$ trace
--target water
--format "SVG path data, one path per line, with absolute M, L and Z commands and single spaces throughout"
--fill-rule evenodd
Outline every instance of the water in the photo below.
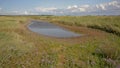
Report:
M 34 32 L 47 36 L 55 37 L 62 38 L 75 37 L 81 36 L 83 34 L 79 34 L 66 30 L 67 29 L 63 29 L 63 28 L 51 23 L 40 21 L 31 21 L 31 22 L 28 26 L 29 29 Z

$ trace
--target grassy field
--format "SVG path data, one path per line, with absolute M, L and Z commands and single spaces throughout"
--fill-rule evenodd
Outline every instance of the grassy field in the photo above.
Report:
M 0 68 L 115 68 L 120 65 L 120 16 L 79 16 L 81 17 L 73 16 L 0 16 Z M 30 20 L 39 20 L 48 21 L 52 23 L 54 23 L 68 29 L 79 33 L 83 33 L 87 35 L 86 37 L 73 38 L 63 39 L 48 37 L 42 36 L 32 32 L 27 29 L 26 27 Z
M 59 16 L 60 17 L 54 16 L 44 16 L 42 17 L 34 17 L 34 19 L 40 19 L 47 20 L 53 22 L 57 23 L 55 22 L 59 23 L 72 26 L 84 26 L 90 28 L 98 29 L 111 33 L 113 33 L 120 36 L 120 16 L 61 16 L 63 17 Z

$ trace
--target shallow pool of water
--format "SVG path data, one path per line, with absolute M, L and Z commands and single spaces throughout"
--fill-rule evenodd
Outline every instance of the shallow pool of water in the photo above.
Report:
M 63 28 L 51 23 L 40 21 L 30 21 L 32 22 L 28 25 L 28 29 L 29 29 L 34 32 L 47 36 L 56 37 L 62 38 L 75 37 L 82 36 L 82 34 L 78 34 L 71 31 L 69 31 L 65 29 L 63 29 Z

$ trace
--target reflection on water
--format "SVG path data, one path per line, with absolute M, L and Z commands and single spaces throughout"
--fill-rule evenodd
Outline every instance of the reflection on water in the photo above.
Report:
M 73 32 L 66 30 L 60 27 L 55 25 L 55 24 L 50 23 L 41 21 L 31 21 L 31 24 L 28 25 L 28 27 L 31 31 L 44 35 L 54 37 L 65 38 L 70 37 L 74 37 L 81 36 L 81 34 L 77 34 Z

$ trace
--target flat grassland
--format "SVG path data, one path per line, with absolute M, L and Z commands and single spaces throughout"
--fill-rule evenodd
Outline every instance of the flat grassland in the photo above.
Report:
M 120 16 L 0 16 L 0 68 L 115 68 L 120 65 Z M 41 20 L 50 22 L 60 26 L 67 29 L 78 33 L 84 34 L 86 35 L 81 37 L 75 38 L 62 38 L 46 37 L 30 31 L 25 27 L 29 24 L 30 20 Z

